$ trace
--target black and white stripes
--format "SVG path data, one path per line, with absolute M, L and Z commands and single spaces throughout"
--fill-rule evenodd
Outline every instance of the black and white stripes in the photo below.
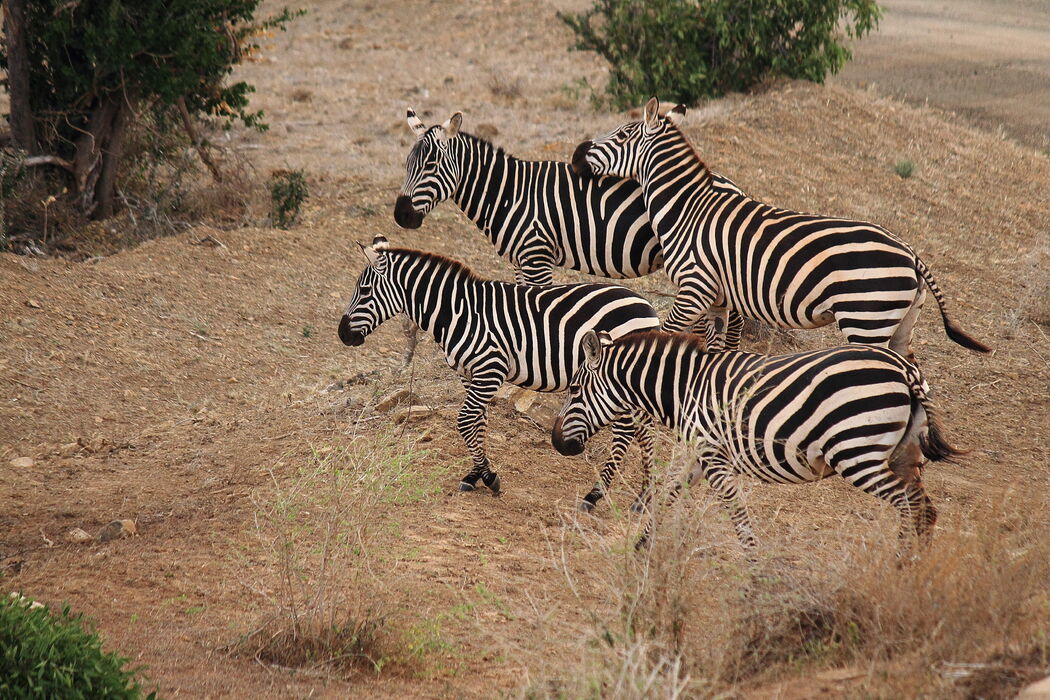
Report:
M 736 474 L 745 474 L 766 482 L 793 483 L 813 481 L 837 474 L 857 488 L 894 504 L 917 535 L 928 535 L 937 516 L 920 480 L 923 458 L 942 460 L 959 453 L 942 439 L 934 418 L 926 382 L 913 364 L 894 352 L 876 347 L 848 346 L 780 356 L 735 352 L 706 353 L 696 336 L 655 331 L 614 340 L 591 332 L 583 340 L 585 355 L 551 435 L 554 446 L 563 454 L 578 454 L 594 432 L 625 411 L 643 410 L 671 429 L 695 451 L 688 477 L 690 481 L 704 476 L 728 507 L 742 544 L 753 546 L 754 537 L 746 510 L 737 497 Z
M 458 416 L 457 426 L 471 454 L 474 468 L 462 479 L 462 490 L 472 490 L 479 479 L 498 494 L 499 478 L 491 468 L 484 447 L 486 407 L 504 381 L 542 393 L 565 389 L 582 357 L 581 337 L 590 330 L 604 331 L 615 337 L 659 326 L 659 320 L 651 305 L 642 296 L 618 286 L 585 284 L 531 287 L 481 279 L 460 263 L 430 253 L 389 247 L 385 238 L 377 237 L 370 248 L 363 249 L 368 261 L 339 325 L 339 336 L 346 345 L 357 346 L 384 321 L 403 312 L 442 347 L 449 365 L 459 374 L 468 394 Z M 616 420 L 613 451 L 599 483 L 586 499 L 592 506 L 602 495 L 635 433 L 635 422 L 629 414 Z M 651 457 L 651 443 L 646 435 L 641 444 L 646 461 Z
M 551 284 L 553 267 L 558 266 L 608 278 L 632 278 L 650 274 L 660 267 L 663 259 L 658 239 L 649 224 L 640 186 L 635 181 L 614 177 L 580 177 L 564 162 L 519 160 L 481 138 L 460 131 L 462 117 L 458 112 L 443 124 L 427 128 L 410 109 L 407 121 L 418 138 L 407 158 L 406 177 L 395 206 L 394 219 L 403 228 L 418 228 L 427 214 L 441 201 L 451 197 L 512 265 L 518 282 L 539 285 Z M 713 187 L 738 193 L 739 189 L 728 179 L 712 174 Z
M 740 315 L 784 328 L 817 328 L 835 322 L 849 342 L 888 347 L 910 357 L 912 332 L 929 287 L 938 303 L 949 338 L 970 349 L 986 353 L 990 349 L 964 332 L 948 318 L 943 297 L 929 270 L 906 243 L 879 226 L 863 222 L 804 214 L 768 206 L 743 194 L 712 186 L 711 174 L 677 125 L 686 108 L 679 106 L 661 118 L 655 98 L 646 105 L 644 119 L 624 125 L 602 138 L 580 144 L 572 160 L 575 171 L 583 175 L 633 177 L 640 182 L 649 215 L 663 248 L 666 271 L 679 290 L 663 328 L 676 331 L 690 329 L 707 319 L 708 348 L 732 347 L 739 336 Z

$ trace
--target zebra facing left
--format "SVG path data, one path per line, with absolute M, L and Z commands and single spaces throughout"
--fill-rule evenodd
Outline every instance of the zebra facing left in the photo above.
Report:
M 570 386 L 569 394 L 552 430 L 552 444 L 564 455 L 579 454 L 594 432 L 625 411 L 643 410 L 672 430 L 693 451 L 687 480 L 705 478 L 726 506 L 744 547 L 756 546 L 749 515 L 739 499 L 736 478 L 739 473 L 773 483 L 800 483 L 819 480 L 836 474 L 855 487 L 895 505 L 902 517 L 902 536 L 911 531 L 923 538 L 930 533 L 938 515 L 922 484 L 923 459 L 942 460 L 962 453 L 945 441 L 936 422 L 927 384 L 917 367 L 892 350 L 855 345 L 777 356 L 731 351 L 707 353 L 696 335 L 655 331 L 638 333 L 617 340 L 592 332 L 583 337 L 584 358 Z M 637 546 L 647 544 L 652 519 Z
M 427 127 L 410 108 L 406 121 L 417 138 L 406 159 L 406 175 L 394 208 L 394 221 L 403 228 L 416 229 L 438 203 L 450 198 L 489 239 L 502 257 L 511 263 L 518 283 L 543 286 L 551 284 L 556 265 L 609 279 L 634 278 L 650 274 L 661 268 L 663 257 L 658 240 L 649 223 L 640 187 L 635 181 L 617 177 L 580 177 L 567 162 L 517 159 L 489 141 L 461 130 L 463 116 L 458 111 L 442 124 Z M 712 173 L 712 186 L 727 191 L 740 192 L 728 178 Z
M 471 455 L 473 467 L 461 480 L 460 491 L 474 491 L 479 480 L 498 495 L 501 480 L 492 468 L 485 449 L 486 408 L 504 381 L 542 393 L 565 390 L 582 356 L 581 339 L 586 332 L 599 329 L 615 337 L 659 326 L 659 318 L 645 298 L 623 287 L 606 284 L 578 284 L 535 287 L 482 279 L 461 263 L 436 254 L 390 247 L 385 237 L 376 236 L 371 247 L 363 249 L 367 262 L 339 324 L 339 338 L 348 346 L 359 346 L 381 323 L 402 312 L 442 347 L 448 365 L 458 373 L 468 394 L 458 414 L 457 427 Z M 644 415 L 635 420 L 630 413 L 614 418 L 612 451 L 596 485 L 586 496 L 581 508 L 588 511 L 603 495 L 636 433 L 642 451 L 645 491 L 652 454 L 651 421 Z

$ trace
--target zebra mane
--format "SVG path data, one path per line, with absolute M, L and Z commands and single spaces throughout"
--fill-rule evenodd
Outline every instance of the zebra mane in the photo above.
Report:
M 388 243 L 377 249 L 387 254 L 397 255 L 424 261 L 440 270 L 450 270 L 457 277 L 464 277 L 477 281 L 487 281 L 465 264 L 457 260 L 435 253 L 413 249 L 390 247 Z
M 690 138 L 686 135 L 682 129 L 667 117 L 661 117 L 680 137 L 689 147 L 693 155 L 702 168 L 710 173 L 710 169 L 700 155 Z
M 676 348 L 683 347 L 705 353 L 705 342 L 703 336 L 686 332 L 669 332 L 657 329 L 644 329 L 629 333 L 614 341 L 614 347 L 633 347 L 649 345 L 664 346 L 670 346 Z

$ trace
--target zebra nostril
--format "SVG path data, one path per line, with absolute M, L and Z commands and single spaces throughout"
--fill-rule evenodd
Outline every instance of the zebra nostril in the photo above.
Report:
M 361 332 L 352 330 L 350 326 L 349 318 L 345 316 L 341 319 L 338 331 L 340 339 L 346 346 L 361 346 L 364 342 L 364 336 Z
M 402 195 L 397 198 L 394 209 L 394 217 L 395 221 L 400 227 L 408 229 L 418 229 L 422 224 L 424 216 L 416 210 L 412 203 L 411 198 L 405 195 Z
M 588 177 L 593 175 L 593 169 L 587 161 L 586 155 L 593 143 L 589 140 L 583 142 L 578 145 L 574 152 L 571 162 L 573 170 L 578 176 Z

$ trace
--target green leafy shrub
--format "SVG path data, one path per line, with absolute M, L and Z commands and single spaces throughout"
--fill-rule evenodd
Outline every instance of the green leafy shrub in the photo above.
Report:
M 913 174 L 914 168 L 914 163 L 909 159 L 899 159 L 895 165 L 895 171 L 897 175 L 903 179 L 907 179 Z
M 572 49 L 594 51 L 610 64 L 610 75 L 606 90 L 614 105 L 636 104 L 656 94 L 663 99 L 687 103 L 733 91 L 742 91 L 769 77 L 790 77 L 822 82 L 828 72 L 836 73 L 852 55 L 844 45 L 839 23 L 847 36 L 858 39 L 876 27 L 881 12 L 875 0 L 595 0 L 595 4 L 583 13 L 559 13 L 559 17 L 575 31 L 577 40 Z
M 308 189 L 303 170 L 277 170 L 272 173 L 270 182 L 271 200 L 272 204 L 271 219 L 274 225 L 279 228 L 288 229 L 297 219 L 302 205 L 309 196 Z
M 0 698 L 104 698 L 111 699 L 156 698 L 156 692 L 145 694 L 137 677 L 142 668 L 125 668 L 128 660 L 112 652 L 104 652 L 98 633 L 86 630 L 82 614 L 72 615 L 68 605 L 63 606 L 61 614 L 54 614 L 47 608 L 16 595 L 0 598 Z

